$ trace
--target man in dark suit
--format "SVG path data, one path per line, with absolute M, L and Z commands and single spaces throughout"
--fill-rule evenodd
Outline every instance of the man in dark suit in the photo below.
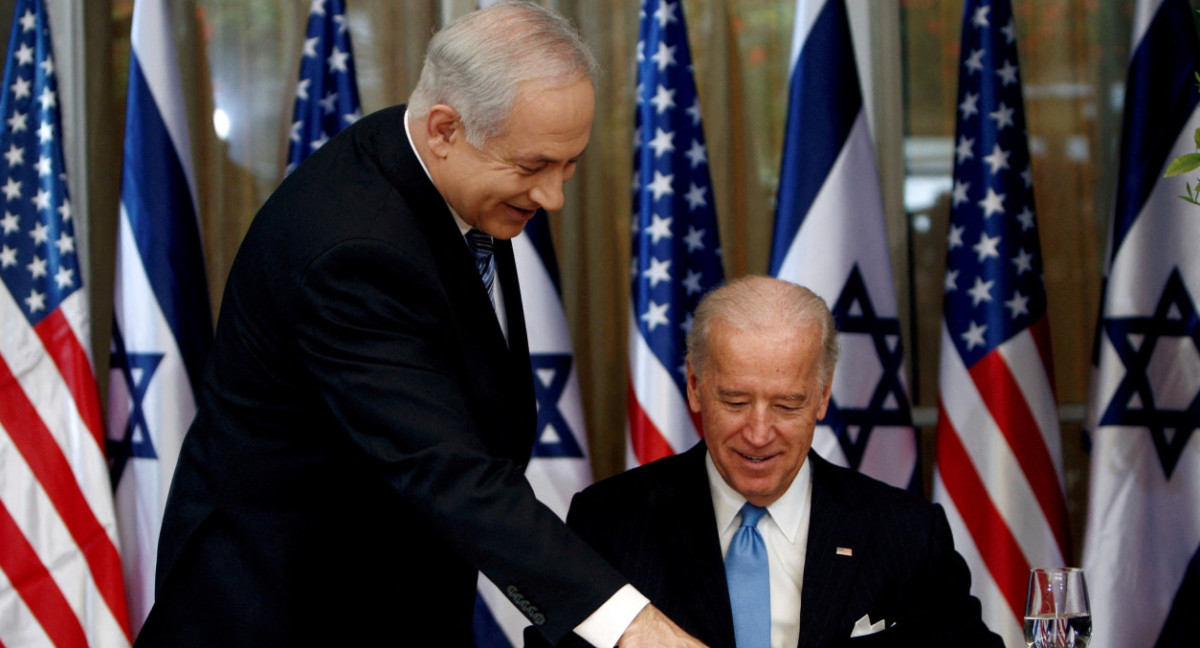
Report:
M 574 631 L 607 646 L 696 646 L 535 498 L 522 473 L 533 443 L 535 403 L 520 292 L 510 243 L 537 210 L 561 208 L 562 188 L 587 144 L 594 108 L 594 61 L 569 23 L 535 4 L 510 1 L 467 16 L 434 36 L 411 104 L 375 112 L 334 138 L 285 180 L 256 216 L 229 275 L 216 336 L 199 395 L 199 412 L 182 448 L 162 527 L 156 577 L 156 602 L 138 639 L 138 646 L 473 646 L 471 627 L 477 568 L 491 578 L 547 637 L 555 641 Z
M 701 416 L 705 440 L 687 452 L 603 480 L 574 497 L 567 522 L 682 628 L 715 648 L 736 648 L 863 646 L 1003 647 L 981 621 L 979 602 L 969 594 L 970 574 L 956 550 L 942 509 L 906 492 L 827 462 L 810 451 L 815 425 L 825 414 L 838 350 L 833 320 L 824 302 L 808 289 L 776 279 L 748 276 L 712 292 L 699 304 L 688 340 L 687 391 L 690 409 Z M 757 602 L 747 591 L 757 587 L 746 582 L 740 547 L 757 545 L 761 557 Z M 739 524 L 762 514 L 753 531 Z M 527 637 L 529 646 L 542 644 L 536 637 Z

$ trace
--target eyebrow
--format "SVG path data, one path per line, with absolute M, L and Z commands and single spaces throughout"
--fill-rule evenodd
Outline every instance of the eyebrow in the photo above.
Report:
M 530 164 L 534 163 L 539 164 L 577 163 L 586 151 L 586 147 L 579 154 L 569 159 L 563 160 L 539 154 L 517 155 L 512 158 L 514 162 L 521 164 Z
M 546 156 L 537 155 L 535 156 L 514 158 L 514 162 L 525 165 L 540 165 L 566 163 L 577 163 L 581 156 L 577 156 L 564 161 L 559 159 L 553 158 Z
M 793 392 L 795 393 L 782 394 L 773 398 L 773 400 L 782 400 L 791 402 L 804 403 L 807 399 L 807 394 L 800 392 Z M 748 396 L 749 392 L 741 390 L 717 388 L 717 396 L 720 398 L 731 398 Z

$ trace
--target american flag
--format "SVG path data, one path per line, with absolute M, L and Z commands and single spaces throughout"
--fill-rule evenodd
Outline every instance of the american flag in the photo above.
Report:
M 75 235 L 76 214 L 72 212 L 63 153 L 57 74 L 47 13 L 40 0 L 19 0 L 16 4 L 0 96 L 0 152 L 4 159 L 0 203 L 0 276 L 7 290 L 0 292 L 0 346 L 0 646 L 129 646 L 131 641 L 118 548 L 116 521 L 103 452 L 102 414 L 89 351 L 89 313 Z
M 131 624 L 136 637 L 152 605 L 159 529 L 179 449 L 196 410 L 195 392 L 211 341 L 212 325 L 196 207 L 186 116 L 174 52 L 169 0 L 139 0 L 134 4 L 131 28 L 131 46 L 114 287 L 114 307 L 108 401 L 108 452 L 121 536 Z
M 634 467 L 687 449 L 700 439 L 699 421 L 694 422 L 686 402 L 685 341 L 694 309 L 703 294 L 724 280 L 721 253 L 699 105 L 692 67 L 682 2 L 667 0 L 644 0 L 641 7 L 640 38 L 637 47 L 638 78 L 633 170 L 633 206 L 628 415 L 630 436 L 626 462 Z
M 1200 315 L 1195 297 L 1200 296 L 1200 260 L 1195 252 L 1200 239 L 1200 208 L 1178 198 L 1193 177 L 1161 178 L 1170 159 L 1195 151 L 1194 133 L 1200 125 L 1200 100 L 1194 75 L 1200 67 L 1200 46 L 1187 0 L 1142 0 L 1137 3 L 1127 81 L 1116 207 L 1109 238 L 1106 278 L 1097 333 L 1087 420 L 1093 441 L 1087 523 L 1083 560 L 1090 590 L 1094 625 L 1093 648 L 1180 647 L 1196 642 L 1196 613 L 1200 608 L 1200 410 Z
M 287 173 L 324 144 L 330 138 L 362 116 L 344 0 L 312 0 L 295 94 L 294 117 L 290 128 Z
M 1030 567 L 1061 566 L 1069 552 L 1060 433 L 1054 392 L 1047 310 L 1018 63 L 1016 33 L 1009 0 L 967 0 L 962 25 L 952 206 L 947 247 L 935 472 L 934 499 L 945 505 L 957 547 L 972 568 L 972 591 L 984 604 L 984 620 L 1012 647 L 1024 646 L 1022 623 Z
M 917 437 L 912 423 L 885 220 L 870 131 L 864 108 L 847 12 L 843 0 L 798 0 L 796 4 L 788 113 L 770 269 L 773 276 L 807 286 L 826 300 L 834 314 L 842 347 L 826 416 L 818 425 L 812 446 L 821 456 L 899 487 L 920 490 Z

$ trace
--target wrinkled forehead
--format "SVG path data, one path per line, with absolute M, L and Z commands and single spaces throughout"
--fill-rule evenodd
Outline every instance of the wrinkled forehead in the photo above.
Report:
M 726 371 L 736 367 L 759 370 L 768 369 L 793 376 L 803 376 L 816 375 L 820 367 L 820 357 L 822 346 L 822 332 L 819 325 L 793 326 L 767 326 L 740 328 L 722 320 L 715 320 L 710 330 L 708 342 L 710 361 L 714 366 L 709 370 Z
M 590 81 L 585 77 L 577 77 L 571 83 L 564 85 L 543 80 L 522 82 L 511 112 L 503 122 L 500 133 L 488 141 L 503 146 L 526 157 L 544 156 L 550 161 L 571 160 L 581 155 L 589 140 L 595 111 L 594 92 Z

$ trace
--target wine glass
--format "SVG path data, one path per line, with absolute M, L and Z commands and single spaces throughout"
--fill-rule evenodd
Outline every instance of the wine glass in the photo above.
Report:
M 1090 642 L 1092 628 L 1089 602 L 1083 570 L 1079 568 L 1037 568 L 1031 570 L 1024 623 L 1025 640 L 1028 648 L 1087 648 Z

